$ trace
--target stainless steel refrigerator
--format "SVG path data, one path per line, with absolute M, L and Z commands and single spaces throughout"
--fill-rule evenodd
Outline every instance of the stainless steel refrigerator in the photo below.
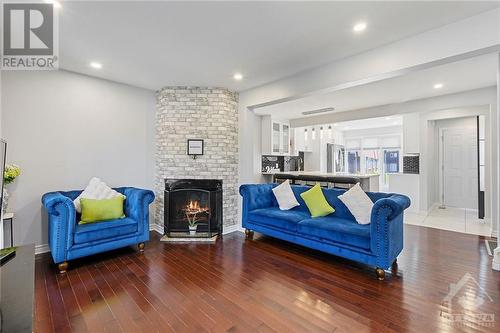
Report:
M 340 173 L 345 172 L 345 148 L 343 145 L 333 144 L 327 144 L 327 173 Z

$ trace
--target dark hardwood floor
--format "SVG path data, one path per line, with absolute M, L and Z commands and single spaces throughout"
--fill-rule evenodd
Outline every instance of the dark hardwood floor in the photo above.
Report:
M 386 274 L 386 281 L 376 279 L 372 268 L 257 234 L 253 241 L 246 241 L 241 233 L 227 234 L 214 245 L 202 244 L 160 244 L 158 235 L 154 231 L 143 255 L 132 247 L 70 262 L 70 270 L 65 274 L 58 274 L 56 267 L 46 254 L 36 259 L 36 297 L 34 327 L 36 332 L 285 332 L 478 332 L 500 332 L 500 323 L 490 322 L 492 314 L 500 321 L 500 273 L 493 271 L 482 237 L 407 225 L 405 231 L 405 249 L 398 259 L 399 268 L 396 274 Z M 444 303 L 451 283 L 457 284 L 462 279 L 461 288 L 451 302 L 451 309 Z M 450 313 L 456 315 L 455 320 L 465 319 L 461 322 L 449 320 Z

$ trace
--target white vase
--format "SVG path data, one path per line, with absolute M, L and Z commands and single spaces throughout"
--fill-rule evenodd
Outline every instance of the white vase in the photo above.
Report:
M 189 231 L 190 235 L 194 235 L 196 234 L 197 226 L 189 226 Z
M 2 198 L 2 212 L 5 214 L 7 211 L 7 207 L 8 205 L 9 195 L 4 183 Z

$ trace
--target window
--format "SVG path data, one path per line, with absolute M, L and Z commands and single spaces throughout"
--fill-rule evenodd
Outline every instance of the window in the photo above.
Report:
M 346 152 L 348 153 L 347 154 L 348 172 L 353 174 L 357 174 L 361 173 L 361 155 L 359 150 L 350 150 Z
M 384 171 L 387 173 L 398 173 L 399 171 L 400 158 L 399 160 L 400 153 L 399 150 L 384 150 Z
M 368 174 L 379 173 L 379 165 L 378 167 L 379 159 L 379 150 L 377 149 L 370 149 L 368 150 L 364 150 L 365 166 L 365 173 Z

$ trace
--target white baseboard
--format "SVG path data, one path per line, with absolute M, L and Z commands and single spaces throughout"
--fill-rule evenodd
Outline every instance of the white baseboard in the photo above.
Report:
M 164 227 L 160 225 L 153 223 L 154 224 L 150 224 L 150 231 L 154 231 L 160 234 L 161 235 L 165 234 L 164 233 Z
M 244 228 L 242 228 L 238 225 L 233 225 L 231 226 L 227 226 L 223 227 L 223 235 L 226 234 L 228 234 L 234 232 L 244 232 Z
M 42 244 L 40 245 L 35 245 L 35 255 L 45 253 L 50 252 L 50 249 L 48 244 Z

